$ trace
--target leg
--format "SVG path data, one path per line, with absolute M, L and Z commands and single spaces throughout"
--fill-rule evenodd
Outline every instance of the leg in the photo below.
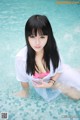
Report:
M 56 83 L 53 87 L 61 90 L 62 92 L 63 93 L 74 99 L 80 99 L 80 73 L 74 69 L 69 66 L 65 64 L 64 64 L 63 68 L 63 72 L 59 78 L 56 82 Z
M 78 100 L 80 99 L 80 91 L 74 88 L 75 87 L 70 87 L 58 82 L 56 82 L 53 87 L 54 89 L 58 89 L 62 91 L 62 93 L 68 96 L 73 99 Z

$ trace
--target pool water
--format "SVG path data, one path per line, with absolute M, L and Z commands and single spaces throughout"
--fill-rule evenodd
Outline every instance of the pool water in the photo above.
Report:
M 14 93 L 20 90 L 21 90 L 21 88 L 20 83 L 16 80 L 15 71 L 15 56 L 18 51 L 23 47 L 25 46 L 24 29 L 25 23 L 30 16 L 34 14 L 46 14 L 49 19 L 51 23 L 59 50 L 62 56 L 63 56 L 64 62 L 68 64 L 76 69 L 80 69 L 80 59 L 79 55 L 80 47 L 80 39 L 79 41 L 80 35 L 80 15 L 79 13 L 80 9 L 80 5 L 77 4 L 73 5 L 60 5 L 56 4 L 56 0 L 52 1 L 44 0 L 35 0 L 35 3 L 31 0 L 12 0 L 14 1 L 8 0 L 3 0 L 1 1 L 0 2 L 0 112 L 5 113 L 3 112 L 8 113 L 8 120 L 80 120 L 80 101 L 73 100 L 64 95 L 59 95 L 55 100 L 48 103 L 41 98 L 34 90 L 32 86 L 30 88 L 30 97 L 28 98 L 21 98 L 14 96 Z M 0 113 L 0 120 L 2 120 L 1 115 Z

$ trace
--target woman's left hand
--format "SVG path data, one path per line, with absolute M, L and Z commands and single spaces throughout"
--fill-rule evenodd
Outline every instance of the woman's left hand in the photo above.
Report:
M 33 82 L 33 86 L 37 88 L 49 88 L 53 85 L 52 84 L 45 82 L 42 80 L 41 83 L 42 84 L 40 84 Z

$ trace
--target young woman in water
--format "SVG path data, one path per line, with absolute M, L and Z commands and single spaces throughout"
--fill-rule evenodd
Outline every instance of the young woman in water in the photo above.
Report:
M 60 55 L 58 51 L 57 45 L 55 39 L 53 35 L 52 29 L 49 21 L 47 17 L 43 15 L 34 15 L 30 17 L 26 23 L 25 28 L 25 32 L 26 46 L 19 51 L 16 56 L 15 64 L 16 72 L 16 76 L 17 80 L 21 82 L 21 87 L 22 85 L 23 90 L 17 93 L 16 95 L 23 97 L 27 97 L 29 92 L 29 85 L 32 84 L 32 85 L 38 94 L 43 97 L 46 101 L 54 100 L 60 93 L 63 93 L 74 99 L 80 99 L 80 73 L 75 70 L 68 65 L 63 63 Z

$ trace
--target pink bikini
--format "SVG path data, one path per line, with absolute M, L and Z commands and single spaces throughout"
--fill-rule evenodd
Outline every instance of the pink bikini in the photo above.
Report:
M 42 78 L 48 75 L 50 72 L 48 71 L 49 72 L 39 73 L 35 72 L 34 77 L 35 78 Z

